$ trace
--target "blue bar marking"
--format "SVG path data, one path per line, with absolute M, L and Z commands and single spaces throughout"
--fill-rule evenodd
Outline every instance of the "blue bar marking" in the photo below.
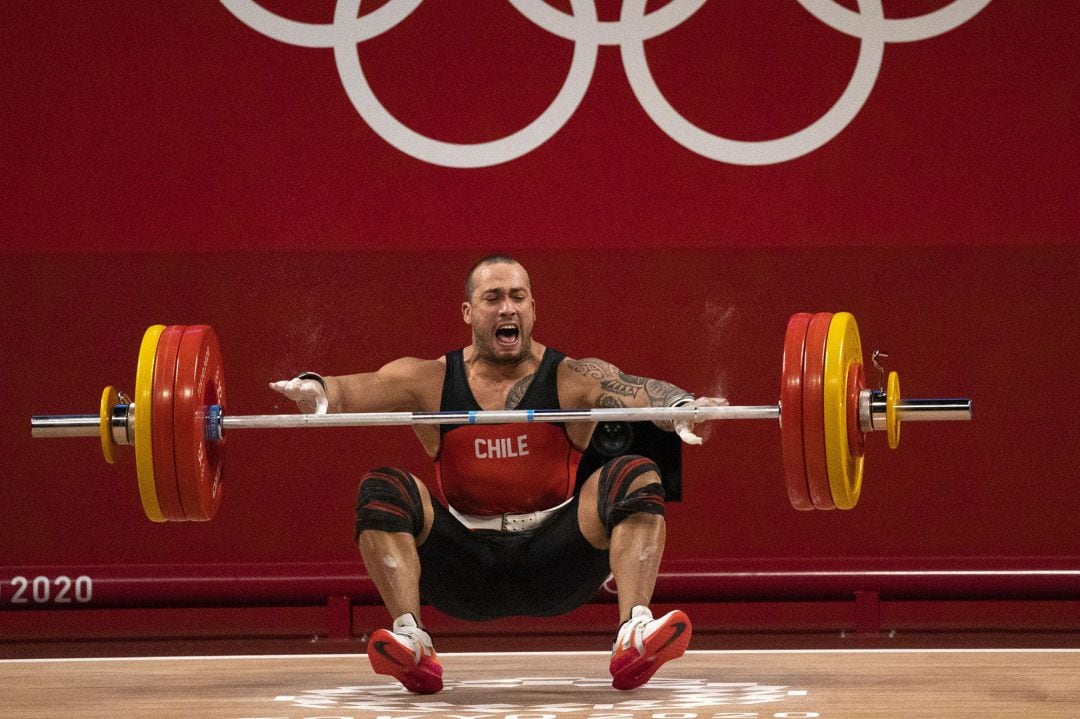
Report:
M 534 418 L 535 410 L 527 410 L 527 417 L 526 421 L 529 422 L 533 422 Z
M 468 423 L 472 424 L 477 422 L 477 413 L 474 411 L 470 411 L 468 414 Z

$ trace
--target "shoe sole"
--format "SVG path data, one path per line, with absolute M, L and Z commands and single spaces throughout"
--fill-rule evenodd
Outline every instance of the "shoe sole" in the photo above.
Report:
M 619 690 L 630 690 L 645 684 L 661 666 L 667 662 L 680 657 L 684 654 L 692 636 L 692 628 L 688 616 L 680 610 L 675 610 L 664 617 L 666 623 L 644 641 L 645 652 L 617 672 L 612 672 L 613 676 L 612 686 Z
M 378 674 L 390 676 L 398 681 L 410 692 L 421 694 L 429 694 L 439 692 L 443 688 L 442 668 L 437 659 L 423 656 L 418 664 L 414 664 L 414 653 L 397 642 L 392 633 L 384 629 L 373 632 L 368 645 L 368 657 L 374 671 Z

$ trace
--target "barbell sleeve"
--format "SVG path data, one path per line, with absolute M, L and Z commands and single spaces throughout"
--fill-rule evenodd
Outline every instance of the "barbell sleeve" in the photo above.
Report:
M 47 416 L 35 416 L 31 418 L 31 431 L 32 437 L 39 438 L 73 437 L 87 437 L 98 436 L 99 432 L 100 421 L 98 415 L 51 415 Z

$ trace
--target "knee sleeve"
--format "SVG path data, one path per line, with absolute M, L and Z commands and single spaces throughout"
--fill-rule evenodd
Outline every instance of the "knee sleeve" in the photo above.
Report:
M 631 484 L 645 472 L 654 472 L 659 477 L 659 470 L 656 464 L 647 458 L 635 455 L 617 457 L 605 464 L 600 471 L 598 493 L 598 510 L 601 520 L 609 534 L 616 525 L 634 513 L 644 513 L 664 516 L 665 507 L 664 503 L 665 493 L 662 485 L 658 482 L 652 482 L 634 491 L 628 493 Z
M 407 532 L 416 537 L 423 531 L 423 506 L 415 478 L 406 471 L 384 467 L 371 470 L 363 476 L 360 482 L 358 494 L 354 540 L 366 529 L 393 532 Z

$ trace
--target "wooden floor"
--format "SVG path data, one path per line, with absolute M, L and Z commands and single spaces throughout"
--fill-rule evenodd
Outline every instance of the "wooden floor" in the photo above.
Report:
M 919 650 L 694 651 L 664 667 L 648 685 L 628 693 L 611 689 L 605 652 L 545 653 L 452 653 L 441 655 L 447 684 L 443 692 L 429 696 L 411 696 L 390 680 L 372 673 L 364 654 L 0 660 L 0 717 L 7 719 L 110 717 L 259 719 L 453 717 L 460 719 L 739 719 L 994 717 L 1080 718 L 1080 650 Z

